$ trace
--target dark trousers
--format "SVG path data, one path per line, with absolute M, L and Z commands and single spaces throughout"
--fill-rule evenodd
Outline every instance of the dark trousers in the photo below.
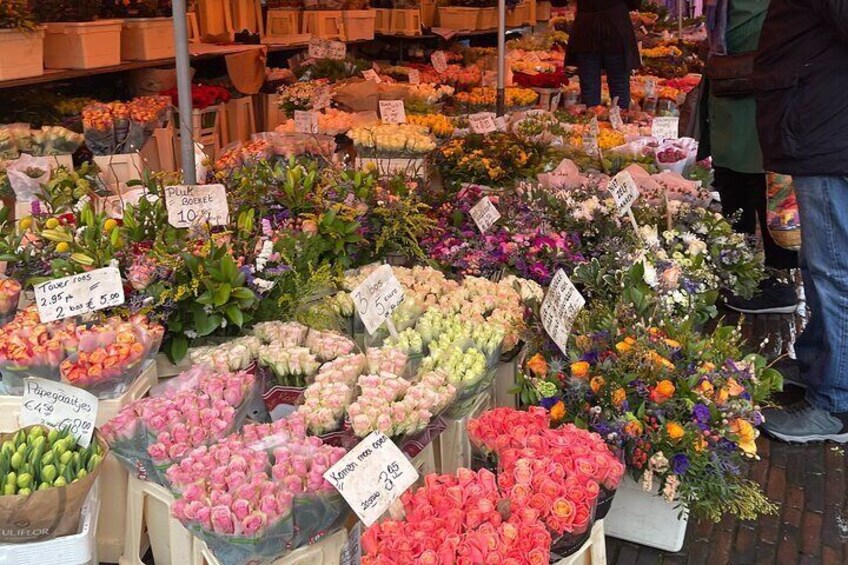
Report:
M 629 108 L 630 100 L 630 69 L 628 68 L 626 54 L 581 53 L 575 55 L 577 66 L 582 99 L 583 103 L 590 107 L 601 105 L 601 76 L 602 70 L 606 70 L 607 80 L 611 99 L 618 97 L 618 105 L 624 109 Z
M 793 269 L 798 267 L 798 254 L 777 245 L 770 235 L 767 226 L 767 182 L 765 173 L 742 173 L 721 167 L 715 167 L 714 185 L 721 198 L 722 212 L 727 218 L 739 214 L 733 225 L 735 230 L 740 233 L 755 235 L 758 224 L 763 242 L 766 266 L 776 269 Z

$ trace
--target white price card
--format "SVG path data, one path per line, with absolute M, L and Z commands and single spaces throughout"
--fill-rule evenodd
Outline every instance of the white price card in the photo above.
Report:
M 408 73 L 408 80 L 410 85 L 419 85 L 421 81 L 420 76 L 420 71 L 416 69 L 410 69 Z
M 488 196 L 484 196 L 481 200 L 470 209 L 470 214 L 481 233 L 488 231 L 497 221 L 501 216 L 497 209 L 491 201 Z
M 353 300 L 358 313 L 369 334 L 373 334 L 386 320 L 404 299 L 404 292 L 390 265 L 382 265 L 371 274 L 358 286 L 352 292 Z
M 651 129 L 651 136 L 661 141 L 671 139 L 678 139 L 679 135 L 679 117 L 654 117 Z
M 558 269 L 553 279 L 541 307 L 541 315 L 543 326 L 548 334 L 564 354 L 567 354 L 567 344 L 572 325 L 577 315 L 585 304 L 585 300 L 562 269 Z
M 365 79 L 379 84 L 379 83 L 383 82 L 375 70 L 371 69 L 367 69 L 363 71 L 362 70 L 362 74 Z
M 599 154 L 599 143 L 598 139 L 599 135 L 599 128 L 597 118 L 595 117 L 589 122 L 588 127 L 585 128 L 582 140 L 584 149 L 588 155 L 595 156 Z
M 613 128 L 617 131 L 623 131 L 624 127 L 624 123 L 621 117 L 621 109 L 618 103 L 618 97 L 615 97 L 612 102 L 612 104 L 609 112 L 609 116 L 610 122 Z
M 342 42 L 338 41 L 331 41 L 327 43 L 327 58 L 335 60 L 344 60 L 346 56 L 346 44 Z
M 311 105 L 314 110 L 321 110 L 329 107 L 331 103 L 332 89 L 329 85 L 318 87 L 314 90 L 310 101 Z
M 362 523 L 357 521 L 351 529 L 345 545 L 342 551 L 341 560 L 341 565 L 361 565 L 362 549 L 361 545 L 362 527 Z
M 403 100 L 380 100 L 379 105 L 380 115 L 382 122 L 390 124 L 401 124 L 406 123 L 406 115 Z
M 211 184 L 209 185 L 185 185 L 165 186 L 165 193 L 166 205 L 168 212 L 168 221 L 171 226 L 178 228 L 186 228 L 200 222 L 214 226 L 227 224 L 229 220 L 229 213 L 225 187 L 221 184 Z
M 308 58 L 321 59 L 328 57 L 328 43 L 324 40 L 317 37 L 313 36 L 308 45 Z
M 627 171 L 621 171 L 609 181 L 607 188 L 614 198 L 619 215 L 624 215 L 630 210 L 632 205 L 638 198 L 640 194 L 638 187 L 631 174 Z
M 497 131 L 502 132 L 506 132 L 507 127 L 505 118 L 503 116 L 499 116 L 494 119 L 494 121 Z
M 656 81 L 653 79 L 648 79 L 645 84 L 644 91 L 645 98 L 656 98 Z
M 389 508 L 393 501 L 397 500 L 418 478 L 419 474 L 407 458 L 390 439 L 380 432 L 373 432 L 357 445 L 326 472 L 323 477 L 334 486 L 365 525 L 370 526 L 380 518 Z
M 82 389 L 62 383 L 45 379 L 31 377 L 24 379 L 24 391 L 21 404 L 20 423 L 21 427 L 40 424 L 60 430 L 68 428 L 82 447 L 88 447 L 94 431 L 98 412 L 98 400 L 96 396 Z
M 118 267 L 107 267 L 40 283 L 34 287 L 36 303 L 41 322 L 44 323 L 84 314 L 123 304 L 125 300 L 120 273 Z
M 470 129 L 473 133 L 480 134 L 484 134 L 498 131 L 492 114 L 485 112 L 480 113 L 472 114 L 468 116 Z
M 431 58 L 431 62 L 435 70 L 439 73 L 444 73 L 447 69 L 448 65 L 447 61 L 447 57 L 444 51 L 439 50 L 432 53 Z
M 295 132 L 300 133 L 317 134 L 319 130 L 318 123 L 318 112 L 295 110 L 294 114 L 295 128 Z

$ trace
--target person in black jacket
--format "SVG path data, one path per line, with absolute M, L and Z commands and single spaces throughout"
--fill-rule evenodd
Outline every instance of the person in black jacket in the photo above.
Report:
M 600 105 L 601 101 L 601 71 L 605 68 L 611 98 L 618 97 L 618 103 L 621 108 L 628 109 L 630 102 L 630 72 L 641 65 L 634 29 L 628 12 L 640 8 L 642 0 L 577 0 L 577 11 L 568 45 L 567 64 L 577 66 L 583 103 L 590 107 Z
M 807 387 L 806 400 L 785 410 L 765 410 L 765 431 L 779 439 L 795 442 L 824 441 L 848 442 L 848 93 L 848 0 L 772 0 L 762 32 L 753 75 L 757 112 L 757 124 L 766 170 L 792 175 L 799 207 L 802 235 L 800 260 L 810 320 L 795 346 L 801 383 Z

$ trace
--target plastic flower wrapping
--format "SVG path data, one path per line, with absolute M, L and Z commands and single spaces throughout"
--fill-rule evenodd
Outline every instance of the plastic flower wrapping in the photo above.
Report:
M 171 465 L 180 461 L 195 447 L 211 444 L 239 428 L 245 419 L 250 401 L 257 392 L 255 375 L 246 372 L 230 373 L 219 373 L 204 365 L 197 365 L 164 384 L 157 395 L 157 389 L 152 389 L 150 397 L 134 401 L 126 406 L 101 429 L 103 435 L 117 457 L 133 473 L 137 473 L 158 484 L 167 485 L 165 472 Z
M 170 98 L 166 96 L 137 97 L 127 103 L 117 101 L 103 104 L 99 102 L 90 104 L 81 111 L 86 145 L 95 155 L 108 155 L 120 153 L 129 153 L 141 150 L 153 132 L 154 128 L 162 125 L 171 106 Z
M 101 323 L 80 324 L 73 318 L 42 324 L 35 305 L 17 312 L 10 322 L 0 328 L 0 369 L 7 394 L 19 394 L 23 393 L 23 379 L 31 376 L 66 382 L 88 390 L 100 398 L 110 398 L 125 391 L 142 370 L 145 361 L 152 359 L 161 343 L 165 328 L 140 315 L 126 320 L 116 317 L 107 318 Z
M 345 449 L 325 445 L 320 438 L 306 436 L 307 426 L 303 416 L 296 415 L 270 424 L 250 424 L 210 446 L 198 446 L 166 471 L 166 478 L 178 496 L 171 513 L 194 534 L 201 538 L 223 565 L 240 565 L 250 563 L 269 563 L 289 551 L 311 542 L 321 535 L 341 527 L 347 515 L 347 507 L 342 498 L 323 477 L 324 473 L 344 455 Z

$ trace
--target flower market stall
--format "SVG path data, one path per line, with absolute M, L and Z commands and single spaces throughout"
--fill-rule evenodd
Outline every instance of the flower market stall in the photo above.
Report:
M 320 29 L 366 7 L 349 3 L 268 3 L 267 26 L 311 26 L 286 67 L 262 67 L 255 90 L 237 76 L 189 79 L 187 45 L 177 33 L 178 81 L 154 92 L 76 96 L 53 91 L 50 111 L 0 124 L 4 205 L 0 210 L 0 402 L 6 409 L 0 465 L 10 522 L 1 525 L 0 554 L 14 561 L 26 547 L 49 560 L 65 545 L 81 552 L 79 562 L 141 563 L 147 539 L 154 562 L 234 565 L 300 563 L 602 563 L 604 533 L 676 550 L 689 516 L 717 522 L 727 515 L 749 520 L 775 512 L 774 502 L 745 473 L 755 453 L 762 408 L 781 386 L 781 375 L 716 316 L 719 293 L 752 294 L 763 276 L 762 255 L 715 210 L 709 160 L 699 161 L 681 111 L 700 82 L 696 20 L 677 38 L 667 32 L 678 24 L 661 9 L 636 14 L 645 67 L 631 78 L 631 109 L 622 110 L 603 88 L 604 105 L 587 109 L 564 58 L 571 16 L 567 11 L 539 26 L 545 3 L 532 0 L 508 8 L 508 18 L 537 27 L 505 43 L 502 74 L 496 48 L 442 42 L 410 59 L 384 59 L 379 50 L 346 49 L 344 22 L 330 38 Z M 104 3 L 102 15 L 124 19 L 121 41 L 172 20 L 163 3 Z M 197 7 L 204 36 L 221 10 L 248 24 L 243 33 L 272 35 L 251 2 L 200 2 Z M 373 6 L 376 20 L 428 13 L 423 3 Z M 438 6 L 438 14 L 486 19 L 493 4 Z M 15 527 L 32 507 L 51 520 L 44 532 Z M 230 131 L 241 119 L 231 101 L 246 99 L 249 135 L 239 140 Z M 650 504 L 667 520 L 638 520 Z M 174 2 L 174 16 L 182 22 L 182 2 Z

